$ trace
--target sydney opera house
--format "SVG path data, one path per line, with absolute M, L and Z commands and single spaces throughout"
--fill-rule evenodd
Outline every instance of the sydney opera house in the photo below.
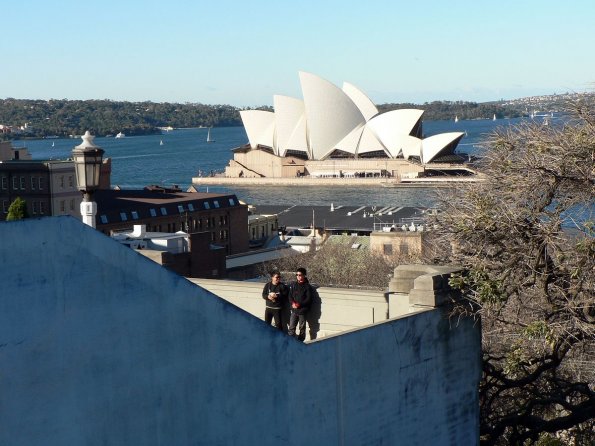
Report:
M 234 156 L 225 172 L 225 177 L 294 177 L 299 176 L 322 177 L 366 177 L 375 176 L 399 178 L 411 178 L 435 175 L 470 173 L 469 169 L 464 165 L 464 158 L 454 152 L 464 133 L 459 132 L 445 133 L 424 137 L 422 130 L 422 109 L 403 109 L 380 113 L 372 101 L 360 90 L 352 84 L 344 83 L 342 89 L 314 74 L 300 71 L 299 76 L 304 99 L 278 95 L 273 96 L 274 112 L 259 110 L 245 110 L 240 113 L 250 143 L 234 150 Z

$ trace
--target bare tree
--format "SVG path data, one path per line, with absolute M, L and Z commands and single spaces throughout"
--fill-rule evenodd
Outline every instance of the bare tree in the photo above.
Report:
M 559 125 L 522 124 L 514 128 L 498 130 L 486 140 L 485 155 L 479 168 L 485 175 L 486 180 L 443 195 L 440 206 L 443 211 L 436 218 L 438 230 L 434 233 L 441 248 L 443 262 L 459 263 L 467 267 L 469 273 L 452 279 L 452 284 L 461 289 L 466 300 L 454 310 L 481 316 L 483 329 L 483 377 L 480 388 L 481 414 L 481 440 L 483 444 L 526 444 L 553 438 L 563 438 L 576 444 L 592 444 L 595 413 L 595 248 L 593 211 L 595 207 L 595 106 L 589 96 L 569 107 L 569 119 Z
M 283 272 L 293 273 L 299 266 L 307 269 L 310 280 L 321 286 L 350 287 L 361 287 L 379 289 L 383 289 L 387 287 L 395 267 L 400 263 L 409 263 L 420 262 L 419 258 L 411 256 L 385 256 L 370 250 L 366 246 L 358 249 L 352 249 L 353 242 L 351 236 L 342 236 L 342 239 L 331 243 L 327 242 L 319 250 L 281 259 L 269 264 L 262 265 L 261 272 L 264 276 L 270 269 L 277 269 Z M 283 279 L 290 280 L 292 279 L 288 273 Z

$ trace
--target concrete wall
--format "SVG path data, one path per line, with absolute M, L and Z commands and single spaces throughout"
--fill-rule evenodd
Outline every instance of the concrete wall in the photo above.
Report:
M 307 340 L 323 338 L 327 336 L 363 327 L 386 320 L 389 316 L 389 304 L 384 292 L 378 291 L 321 287 L 317 289 L 320 299 L 313 307 L 308 319 L 308 329 Z M 243 282 L 228 280 L 188 279 L 192 282 L 208 290 L 248 312 L 257 318 L 264 319 L 265 302 L 261 296 L 264 283 L 250 282 Z M 287 308 L 283 318 L 286 326 L 289 320 L 289 310 Z M 409 309 L 402 314 L 410 314 Z M 393 313 L 393 317 L 399 316 Z
M 243 311 L 68 216 L 0 224 L 0 283 L 0 444 L 50 445 L 227 445 L 231 444 L 346 445 L 378 444 L 403 445 L 470 445 L 478 443 L 478 409 L 477 386 L 480 375 L 480 329 L 467 319 L 453 326 L 439 308 L 306 344 L 295 341 Z

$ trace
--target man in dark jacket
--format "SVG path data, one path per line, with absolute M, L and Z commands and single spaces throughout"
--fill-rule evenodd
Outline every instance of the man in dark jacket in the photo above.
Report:
M 271 271 L 271 279 L 264 287 L 262 293 L 262 298 L 266 301 L 265 314 L 264 318 L 266 323 L 270 324 L 272 320 L 274 325 L 278 330 L 283 330 L 282 319 L 281 313 L 283 305 L 287 300 L 287 288 L 280 280 L 280 275 L 279 271 Z
M 300 341 L 304 341 L 306 334 L 306 317 L 312 303 L 312 290 L 306 275 L 306 268 L 298 268 L 296 274 L 296 281 L 291 283 L 289 287 L 289 303 L 291 308 L 291 312 L 288 333 L 291 336 L 296 336 L 296 327 L 299 327 L 299 334 L 297 337 Z

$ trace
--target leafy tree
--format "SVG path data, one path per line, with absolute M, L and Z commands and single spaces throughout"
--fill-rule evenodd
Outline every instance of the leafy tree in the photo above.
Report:
M 595 229 L 593 217 L 595 205 L 595 105 L 591 97 L 586 96 L 567 111 L 572 119 L 562 126 L 543 126 L 528 124 L 495 132 L 487 142 L 487 151 L 480 167 L 487 176 L 486 181 L 463 187 L 442 197 L 441 212 L 436 218 L 438 230 L 434 232 L 445 262 L 463 264 L 468 270 L 468 274 L 452 278 L 452 284 L 462 290 L 465 300 L 454 309 L 455 313 L 470 313 L 481 317 L 483 330 L 483 377 L 480 388 L 481 414 L 481 440 L 483 444 L 553 444 L 554 440 L 565 439 L 576 444 L 592 444 L 595 414 Z
M 11 204 L 8 209 L 8 213 L 6 219 L 8 221 L 20 220 L 29 217 L 27 210 L 26 203 L 24 199 L 17 197 Z

